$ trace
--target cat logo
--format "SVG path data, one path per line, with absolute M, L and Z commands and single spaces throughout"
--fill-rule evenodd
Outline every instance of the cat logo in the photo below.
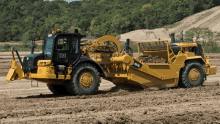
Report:
M 28 66 L 31 66 L 31 61 L 28 61 Z

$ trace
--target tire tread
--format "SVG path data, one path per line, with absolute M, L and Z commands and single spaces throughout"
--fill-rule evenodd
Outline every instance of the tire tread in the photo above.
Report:
M 187 61 L 185 64 L 185 67 L 181 69 L 180 77 L 180 81 L 179 86 L 187 88 L 194 87 L 200 85 L 202 85 L 204 81 L 205 76 L 205 72 L 202 66 L 199 61 L 195 60 L 189 60 L 191 61 Z M 202 78 L 200 82 L 198 83 L 200 84 L 194 85 L 190 84 L 188 81 L 188 70 L 189 70 L 191 66 L 192 66 L 195 65 L 202 69 L 202 73 L 200 74 Z
M 98 88 L 100 85 L 100 76 L 99 72 L 96 67 L 95 65 L 85 62 L 86 63 L 82 63 L 76 66 L 73 71 L 71 75 L 71 82 L 67 84 L 69 85 L 66 86 L 68 92 L 70 93 L 68 94 L 75 95 L 90 95 L 95 94 L 98 89 Z M 98 79 L 97 84 L 93 84 L 95 85 L 94 88 L 95 89 L 91 89 L 90 91 L 83 90 L 83 88 L 81 88 L 77 81 L 77 78 L 79 74 L 81 71 L 82 70 L 86 68 L 88 68 L 94 71 L 96 78 Z

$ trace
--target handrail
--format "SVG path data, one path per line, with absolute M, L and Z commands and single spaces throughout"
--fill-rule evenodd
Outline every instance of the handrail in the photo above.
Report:
M 15 60 L 14 54 L 14 50 L 15 51 L 22 66 L 22 62 L 19 54 L 16 48 L 14 47 L 11 48 L 12 56 L 13 60 Z

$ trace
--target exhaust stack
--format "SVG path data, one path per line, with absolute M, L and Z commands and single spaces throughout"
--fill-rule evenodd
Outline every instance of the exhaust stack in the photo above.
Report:
M 171 38 L 171 43 L 175 43 L 175 33 L 170 33 L 169 35 Z
M 181 30 L 180 33 L 180 41 L 183 42 L 184 42 L 183 39 L 183 30 Z
M 127 39 L 125 45 L 126 43 L 126 53 L 129 53 L 129 49 L 130 39 Z

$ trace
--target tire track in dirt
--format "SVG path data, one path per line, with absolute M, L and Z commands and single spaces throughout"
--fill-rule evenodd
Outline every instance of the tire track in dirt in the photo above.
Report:
M 6 114 L 7 119 L 3 120 L 10 122 L 14 119 L 14 121 L 19 118 L 24 118 L 23 122 L 24 121 L 31 121 L 38 122 L 44 115 L 43 119 L 46 122 L 53 122 L 55 118 L 59 117 L 61 118 L 65 117 L 69 118 L 69 115 L 76 114 L 74 118 L 78 118 L 77 121 L 82 117 L 84 122 L 88 120 L 87 116 L 90 118 L 95 116 L 106 119 L 106 116 L 112 115 L 113 117 L 117 118 L 117 114 L 121 115 L 125 115 L 131 118 L 141 116 L 145 116 L 146 111 L 148 113 L 147 116 L 151 116 L 156 117 L 157 114 L 162 115 L 170 114 L 173 115 L 178 109 L 178 113 L 195 111 L 197 110 L 204 111 L 208 111 L 204 108 L 210 109 L 210 106 L 212 106 L 211 110 L 219 110 L 220 101 L 219 100 L 219 92 L 216 92 L 216 90 L 219 86 L 217 88 L 212 86 L 204 86 L 206 87 L 201 87 L 186 89 L 175 89 L 155 91 L 142 91 L 138 92 L 130 93 L 120 96 L 111 96 L 104 98 L 100 99 L 100 95 L 90 96 L 76 96 L 60 97 L 40 99 L 33 99 L 33 98 L 22 100 L 18 104 L 20 109 L 19 109 L 18 113 L 12 111 L 10 112 L 14 114 Z M 16 108 L 16 106 L 11 106 L 9 101 L 7 101 L 10 106 L 8 109 L 6 106 L 5 111 L 10 110 L 10 108 Z M 33 104 L 38 103 L 34 106 L 38 106 L 40 110 L 40 113 L 35 113 L 39 111 L 35 108 L 34 110 Z M 26 107 L 33 110 L 25 110 Z M 15 103 L 12 99 L 11 104 Z M 28 100 L 31 100 L 31 103 L 29 104 Z M 188 105 L 189 109 L 185 109 Z M 55 115 L 55 117 L 51 117 L 51 115 Z M 122 92 L 127 92 L 126 90 Z
M 112 110 L 106 111 L 92 112 L 94 110 L 91 110 L 91 112 L 80 112 L 79 113 L 71 111 L 71 109 L 64 114 L 60 112 L 59 114 L 51 115 L 52 112 L 48 111 L 44 114 L 40 116 L 38 114 L 37 117 L 31 116 L 21 119 L 19 119 L 19 123 L 20 122 L 34 121 L 37 122 L 40 120 L 50 121 L 56 118 L 64 118 L 68 119 L 69 118 L 77 120 L 81 118 L 81 119 L 84 118 L 84 120 L 88 120 L 88 118 L 96 118 L 96 122 L 97 121 L 101 118 L 107 119 L 105 118 L 107 117 L 116 116 L 116 119 L 118 116 L 116 115 L 123 115 L 128 116 L 133 119 L 132 120 L 140 121 L 144 121 L 147 119 L 143 119 L 143 116 L 145 116 L 145 118 L 149 118 L 153 119 L 157 118 L 158 115 L 161 115 L 166 113 L 168 115 L 182 114 L 185 112 L 193 112 L 196 110 L 200 110 L 200 112 L 208 111 L 208 110 L 205 104 L 211 105 L 215 105 L 215 107 L 212 106 L 212 109 L 216 111 L 219 111 L 219 101 L 215 102 L 211 102 L 214 104 L 210 104 L 210 102 L 200 102 L 194 103 L 196 102 L 186 103 L 188 104 L 183 103 L 176 105 L 169 105 L 153 107 L 149 106 L 150 107 L 145 107 L 129 109 L 124 109 L 120 111 L 116 111 Z M 18 120 L 16 119 L 12 119 L 8 118 L 10 119 L 5 119 L 4 122 L 17 122 Z M 193 106 L 189 108 L 191 109 L 186 109 L 187 106 Z M 178 112 L 175 111 L 178 110 Z M 206 109 L 201 109 L 204 108 Z
M 155 119 L 159 116 L 157 115 L 161 115 L 165 113 L 168 115 L 178 114 L 180 115 L 186 112 L 193 112 L 199 109 L 201 113 L 210 110 L 206 108 L 206 105 L 212 105 L 212 109 L 216 111 L 220 111 L 220 108 L 217 106 L 220 105 L 220 101 L 216 101 L 212 102 L 208 101 L 210 102 L 197 102 L 183 103 L 176 105 L 177 104 L 171 105 L 160 105 L 156 107 L 149 106 L 147 107 L 140 107 L 133 109 L 124 109 L 120 111 L 108 110 L 110 111 L 101 111 L 93 113 L 94 112 L 83 112 L 75 113 L 69 112 L 65 114 L 55 115 L 54 116 L 49 114 L 42 116 L 34 117 L 30 117 L 19 119 L 19 122 L 36 121 L 44 119 L 45 120 L 52 120 L 56 118 L 63 118 L 67 119 L 70 118 L 76 120 L 79 118 L 83 118 L 85 119 L 92 118 L 96 118 L 96 122 L 97 121 L 101 118 L 104 118 L 112 116 L 119 114 L 120 115 L 131 116 L 132 120 L 141 121 L 145 121 L 147 117 L 148 118 Z M 4 122 L 15 122 L 18 120 L 16 119 L 5 119 Z M 187 106 L 193 106 L 189 109 L 187 109 Z M 178 109 L 178 112 L 175 111 Z M 51 112 L 46 112 L 49 113 Z M 145 118 L 142 117 L 144 116 Z

